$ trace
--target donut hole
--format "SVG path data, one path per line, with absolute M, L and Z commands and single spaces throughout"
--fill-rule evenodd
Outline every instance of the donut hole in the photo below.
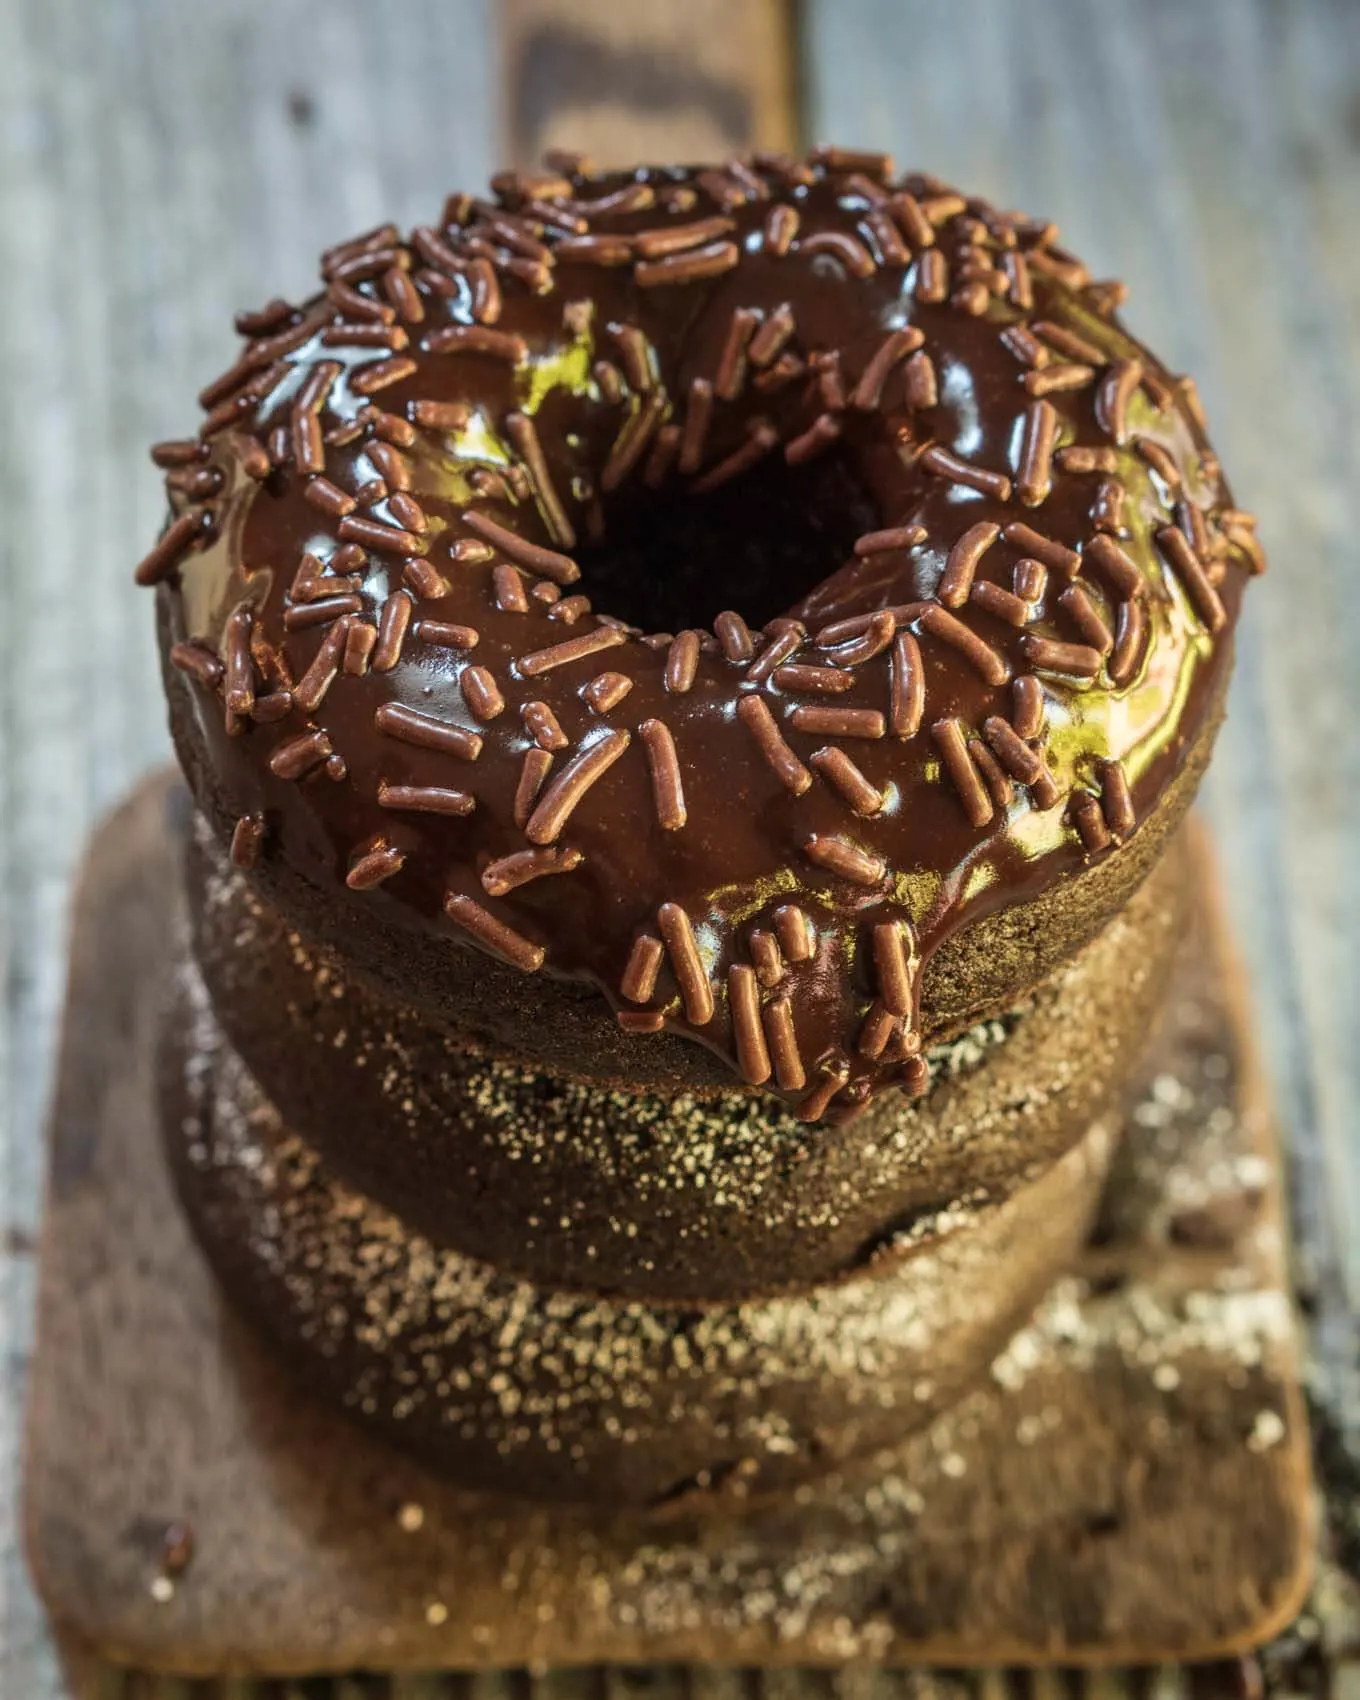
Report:
M 754 629 L 789 611 L 851 558 L 855 539 L 878 524 L 876 506 L 843 450 L 793 468 L 775 455 L 738 478 L 708 493 L 696 494 L 677 483 L 652 492 L 639 484 L 605 502 L 603 536 L 576 549 L 584 589 L 597 609 L 650 632 L 709 627 L 720 612 L 735 609 Z

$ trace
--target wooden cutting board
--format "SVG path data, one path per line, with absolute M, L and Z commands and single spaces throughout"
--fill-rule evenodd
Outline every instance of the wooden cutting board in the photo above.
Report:
M 176 950 L 179 848 L 188 801 L 168 775 L 141 789 L 96 835 L 80 886 L 50 1145 L 50 1180 L 28 1424 L 26 1516 L 30 1560 L 53 1617 L 108 1658 L 188 1674 L 701 1661 L 768 1666 L 866 1661 L 988 1664 L 1206 1658 L 1263 1638 L 1287 1622 L 1303 1596 L 1312 1544 L 1307 1455 L 1285 1270 L 1275 1145 L 1204 858 L 1199 909 L 1162 1032 L 1151 1046 L 1095 1240 L 1085 1258 L 965 1401 L 923 1435 L 778 1504 L 720 1520 L 652 1519 L 532 1505 L 456 1491 L 315 1401 L 226 1309 L 183 1221 L 163 1163 L 153 1109 L 154 1041 Z

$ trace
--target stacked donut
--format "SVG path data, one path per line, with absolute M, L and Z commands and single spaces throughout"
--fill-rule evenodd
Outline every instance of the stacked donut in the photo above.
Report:
M 869 154 L 834 150 L 600 175 L 572 157 L 449 199 L 437 226 L 377 229 L 324 255 L 320 295 L 242 315 L 243 354 L 204 394 L 200 434 L 158 446 L 173 515 L 138 576 L 156 586 L 173 736 L 200 813 L 187 862 L 191 943 L 165 1042 L 165 1127 L 190 1216 L 227 1285 L 331 1394 L 465 1480 L 533 1494 L 642 1502 L 779 1487 L 929 1418 L 976 1375 L 1078 1245 L 1101 1178 L 1116 1108 L 1163 989 L 1187 887 L 1176 834 L 1218 724 L 1242 585 L 1263 564 L 1250 517 L 1231 505 L 1190 380 L 1170 375 L 1118 325 L 1119 286 L 1094 282 L 1053 231 Z

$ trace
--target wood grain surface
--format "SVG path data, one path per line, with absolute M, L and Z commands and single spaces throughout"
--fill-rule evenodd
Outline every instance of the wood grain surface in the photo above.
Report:
M 0 325 L 0 939 L 7 994 L 0 1063 L 0 1697 L 43 1700 L 63 1692 L 12 1538 L 18 1413 L 28 1348 L 43 1106 L 48 1089 L 70 875 L 92 820 L 166 749 L 146 603 L 127 576 L 160 521 L 160 491 L 143 446 L 192 420 L 191 393 L 230 358 L 230 310 L 306 285 L 321 245 L 386 216 L 413 221 L 453 183 L 481 181 L 506 136 L 566 141 L 619 92 L 588 80 L 618 76 L 618 49 L 590 60 L 573 105 L 523 105 L 512 129 L 501 101 L 492 0 L 214 0 L 0 0 L 0 245 L 5 283 Z M 1360 888 L 1352 872 L 1360 833 L 1360 744 L 1351 722 L 1360 655 L 1360 578 L 1352 496 L 1360 475 L 1360 9 L 1348 0 L 1140 0 L 803 0 L 799 49 L 807 134 L 878 146 L 1000 198 L 1054 216 L 1093 263 L 1130 280 L 1129 323 L 1199 379 L 1239 500 L 1258 511 L 1274 569 L 1251 596 L 1230 715 L 1208 790 L 1239 935 L 1251 965 L 1267 1063 L 1294 1158 L 1303 1279 L 1316 1295 L 1324 1388 L 1357 1426 L 1350 1305 L 1360 1294 L 1360 1159 L 1351 1130 L 1360 1088 Z M 620 31 L 670 11 L 694 40 L 704 7 L 616 2 Z M 734 0 L 703 28 L 731 31 L 746 8 Z M 728 107 L 706 96 L 707 123 L 725 136 Z

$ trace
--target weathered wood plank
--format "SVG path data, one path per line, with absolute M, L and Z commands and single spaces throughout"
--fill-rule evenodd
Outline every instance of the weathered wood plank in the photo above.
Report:
M 0 7 L 0 261 L 6 300 L 0 319 L 0 535 L 0 891 L 7 1013 L 0 1037 L 0 1227 L 0 1275 L 0 1694 L 38 1700 L 63 1691 L 13 1540 L 17 1420 L 32 1293 L 30 1243 L 38 1209 L 41 1121 L 64 971 L 62 942 L 71 871 L 93 819 L 166 751 L 148 599 L 130 586 L 130 570 L 161 520 L 160 482 L 145 458 L 146 443 L 194 424 L 193 391 L 232 357 L 231 311 L 274 293 L 306 289 L 322 245 L 384 217 L 423 218 L 453 180 L 484 178 L 493 156 L 490 0 L 406 0 L 399 12 L 353 0 L 223 0 L 209 7 L 159 0 L 91 5 L 82 0 L 20 0 Z

